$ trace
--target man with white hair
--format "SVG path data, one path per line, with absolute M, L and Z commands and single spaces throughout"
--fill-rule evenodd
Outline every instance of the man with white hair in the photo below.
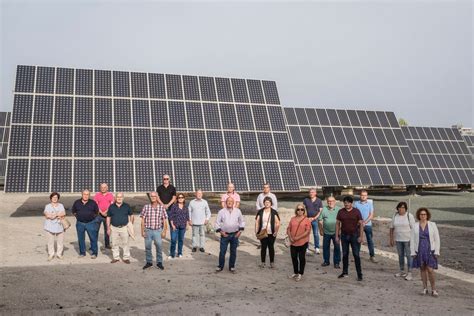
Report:
M 72 209 L 73 214 L 76 218 L 76 226 L 79 248 L 79 258 L 83 258 L 86 254 L 85 234 L 87 231 L 90 241 L 91 259 L 96 259 L 98 254 L 98 244 L 97 246 L 98 233 L 100 225 L 97 218 L 99 211 L 97 203 L 90 199 L 90 192 L 87 188 L 82 191 L 82 197 L 74 202 Z
M 104 247 L 111 250 L 109 234 L 108 236 L 107 232 L 107 227 L 106 223 L 108 208 L 109 210 L 110 205 L 114 203 L 114 198 L 113 193 L 109 192 L 109 188 L 107 183 L 100 183 L 100 191 L 95 194 L 94 199 L 97 204 L 99 208 L 99 214 L 98 221 L 99 223 L 98 232 L 100 232 L 100 225 L 103 224 L 104 230 Z
M 227 192 L 221 196 L 221 207 L 224 208 L 226 207 L 226 202 L 229 197 L 233 199 L 235 208 L 240 208 L 240 195 L 236 192 L 235 191 L 235 187 L 233 183 L 231 182 L 229 182 L 227 186 Z
M 203 197 L 203 193 L 201 189 L 198 189 L 195 194 L 196 198 L 190 202 L 188 206 L 190 223 L 192 227 L 192 252 L 196 252 L 198 247 L 201 252 L 205 252 L 205 227 L 208 223 L 211 216 L 211 212 L 208 203 Z
M 127 226 L 129 222 L 133 224 L 134 221 L 133 212 L 128 203 L 124 203 L 124 194 L 120 192 L 116 194 L 115 201 L 109 208 L 107 215 L 107 233 L 111 238 L 113 259 L 111 263 L 119 262 L 120 258 L 120 245 L 123 249 L 123 262 L 130 265 L 130 259 L 129 236 Z

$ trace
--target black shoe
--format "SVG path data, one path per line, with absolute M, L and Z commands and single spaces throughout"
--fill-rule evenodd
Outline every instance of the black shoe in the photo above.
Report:
M 198 249 L 194 247 L 193 249 L 192 247 L 192 252 L 196 252 L 197 250 Z
M 162 263 L 160 262 L 158 262 L 156 266 L 158 269 L 163 270 L 164 270 L 164 267 Z
M 357 281 L 363 281 L 363 277 L 362 276 L 358 276 Z
M 199 248 L 200 252 L 205 252 L 205 249 L 203 248 Z
M 339 264 L 335 264 L 334 267 L 334 268 L 339 269 L 340 269 L 340 265 Z
M 147 269 L 153 266 L 153 264 L 148 262 L 147 262 L 143 268 L 143 270 Z
M 106 245 L 105 248 L 107 249 L 111 249 L 113 248 L 109 245 Z
M 344 278 L 348 277 L 348 274 L 344 273 L 341 274 L 337 277 L 340 278 Z
M 326 266 L 329 266 L 330 264 L 331 263 L 324 262 L 320 265 L 324 267 Z

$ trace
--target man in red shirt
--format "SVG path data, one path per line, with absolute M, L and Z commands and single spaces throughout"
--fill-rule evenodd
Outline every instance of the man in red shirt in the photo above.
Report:
M 109 236 L 107 233 L 107 227 L 106 223 L 107 213 L 110 205 L 114 203 L 114 195 L 108 191 L 108 184 L 103 182 L 100 186 L 100 192 L 97 192 L 94 197 L 95 202 L 98 204 L 99 210 L 99 215 L 98 219 L 99 223 L 98 233 L 100 230 L 100 224 L 102 223 L 104 227 L 104 236 L 105 248 L 111 249 L 110 240 Z
M 341 239 L 343 256 L 343 273 L 337 277 L 340 278 L 348 277 L 349 251 L 349 245 L 351 246 L 356 268 L 358 279 L 357 277 L 358 282 L 363 280 L 362 273 L 360 255 L 359 257 L 360 248 L 364 226 L 362 216 L 360 212 L 357 208 L 353 208 L 353 199 L 350 195 L 343 198 L 344 208 L 339 209 L 336 219 L 336 243 L 339 243 Z

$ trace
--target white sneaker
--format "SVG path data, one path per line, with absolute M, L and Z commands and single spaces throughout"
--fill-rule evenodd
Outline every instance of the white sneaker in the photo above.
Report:
M 406 273 L 402 271 L 401 271 L 397 273 L 393 276 L 398 277 L 405 277 L 406 275 Z
M 54 255 L 50 255 L 50 257 L 49 255 L 47 260 L 50 261 L 54 259 Z
M 297 280 L 297 282 L 300 281 L 302 279 L 302 275 L 300 274 L 296 274 L 298 275 L 294 278 L 296 282 Z
M 306 250 L 306 254 L 308 255 L 312 255 L 312 253 L 309 248 Z
M 168 260 L 172 260 L 174 258 L 172 256 L 168 256 L 167 258 Z
M 315 248 L 315 252 L 316 254 L 320 254 L 320 249 L 319 248 Z
M 184 256 L 182 255 L 178 255 L 178 258 L 182 258 Z
M 290 279 L 294 279 L 299 275 L 297 274 L 292 274 L 287 277 Z
M 410 281 L 413 279 L 411 271 L 410 273 L 409 271 L 406 275 L 405 280 Z

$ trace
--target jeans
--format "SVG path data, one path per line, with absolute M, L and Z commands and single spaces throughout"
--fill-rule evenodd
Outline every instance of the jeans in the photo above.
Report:
M 170 234 L 171 236 L 170 253 L 169 255 L 174 258 L 176 254 L 176 243 L 178 243 L 178 256 L 182 254 L 184 239 L 186 228 L 176 228 L 175 230 L 171 230 Z
M 228 247 L 229 243 L 230 245 L 230 252 L 229 265 L 229 269 L 234 268 L 235 268 L 236 257 L 237 253 L 238 238 L 236 237 L 236 233 L 231 233 L 226 237 L 221 236 L 220 243 L 219 264 L 219 268 L 223 269 L 225 264 L 225 257 Z
M 410 272 L 412 263 L 412 258 L 410 254 L 410 242 L 408 241 L 405 242 L 401 241 L 396 241 L 396 245 L 398 253 L 399 259 L 399 261 L 400 271 L 404 271 L 405 261 L 405 256 L 407 260 L 407 271 Z
M 153 261 L 152 250 L 152 242 L 154 242 L 156 249 L 156 253 L 157 263 L 161 263 L 163 262 L 162 253 L 162 239 L 161 237 L 162 229 L 154 230 L 146 228 L 145 231 L 146 236 L 145 239 L 146 261 L 148 263 L 152 263 Z
M 320 248 L 320 240 L 318 224 L 318 220 L 313 220 L 315 221 L 311 222 L 312 229 L 314 242 L 314 247 L 316 248 Z M 308 249 L 309 247 L 309 242 L 307 247 Z
M 110 239 L 108 233 L 107 235 L 107 230 L 106 219 L 107 218 L 103 217 L 99 214 L 97 217 L 97 219 L 99 224 L 98 231 L 98 235 L 100 231 L 100 225 L 103 224 L 104 230 L 104 246 L 106 247 L 110 247 Z
M 205 246 L 205 225 L 193 225 L 192 228 L 192 247 L 195 248 L 204 248 Z
M 306 250 L 308 247 L 308 243 L 305 244 L 301 246 L 295 246 L 291 245 L 290 248 L 291 255 L 294 272 L 294 274 L 298 274 L 303 275 L 304 273 L 305 265 L 306 261 L 305 258 L 306 254 Z
M 369 253 L 370 257 L 374 257 L 375 256 L 373 239 L 372 236 L 372 227 L 371 225 L 369 226 L 364 226 L 364 231 L 366 236 Z
M 324 263 L 330 264 L 330 248 L 331 240 L 332 240 L 334 248 L 333 261 L 334 264 L 339 264 L 340 262 L 341 251 L 340 248 L 340 243 L 336 243 L 335 238 L 335 234 L 324 234 L 323 237 L 323 257 Z
M 79 251 L 80 255 L 86 255 L 85 235 L 86 231 L 90 241 L 90 246 L 91 254 L 97 256 L 98 252 L 98 244 L 97 244 L 100 225 L 99 219 L 97 217 L 91 221 L 87 223 L 76 221 L 76 228 L 78 239 L 79 247 Z
M 359 256 L 360 248 L 360 244 L 357 240 L 359 236 L 355 234 L 353 235 L 341 235 L 342 248 L 343 256 L 343 273 L 348 275 L 349 255 L 349 245 L 351 246 L 356 268 L 357 273 L 358 277 L 362 277 L 361 261 Z
M 265 264 L 266 258 L 266 254 L 267 246 L 269 251 L 270 263 L 274 262 L 275 253 L 274 246 L 275 240 L 276 238 L 271 234 L 267 237 L 260 240 L 261 244 L 261 262 Z

